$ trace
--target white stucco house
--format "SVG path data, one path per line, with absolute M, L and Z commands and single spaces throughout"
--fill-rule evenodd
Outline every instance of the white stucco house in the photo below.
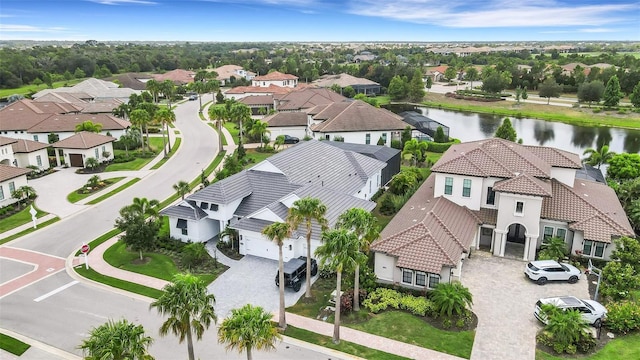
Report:
M 27 174 L 33 170 L 2 164 L 0 164 L 0 208 L 8 206 L 20 200 L 12 198 L 12 192 L 23 186 L 27 186 Z
M 433 167 L 431 175 L 383 231 L 380 239 L 370 246 L 375 255 L 375 272 L 379 281 L 393 283 L 412 288 L 432 288 L 439 282 L 459 278 L 464 260 L 472 250 L 486 250 L 497 256 L 510 256 L 525 260 L 533 260 L 544 239 L 552 237 L 563 238 L 570 253 L 592 258 L 608 260 L 615 246 L 612 239 L 622 236 L 634 236 L 634 232 L 614 191 L 606 184 L 577 177 L 576 173 L 582 166 L 578 155 L 550 147 L 522 145 L 501 139 L 489 139 L 452 145 Z
M 112 160 L 114 157 L 113 142 L 117 140 L 113 137 L 84 131 L 83 131 L 66 138 L 50 145 L 56 150 L 56 166 L 63 165 L 60 156 L 61 152 L 64 159 L 64 163 L 72 167 L 85 167 L 88 158 L 94 158 L 100 163 Z
M 265 75 L 255 76 L 252 80 L 252 86 L 259 87 L 268 87 L 272 85 L 282 87 L 295 88 L 298 84 L 298 77 L 294 75 L 282 73 L 277 71 L 273 71 Z
M 265 160 L 249 169 L 217 182 L 189 196 L 176 205 L 164 209 L 159 213 L 168 216 L 171 236 L 183 241 L 202 242 L 214 240 L 227 226 L 237 230 L 240 237 L 240 253 L 274 259 L 278 258 L 277 246 L 261 234 L 262 229 L 272 223 L 285 221 L 290 208 L 296 200 L 307 197 L 318 198 L 327 206 L 327 218 L 329 226 L 333 226 L 339 215 L 348 209 L 358 207 L 371 211 L 376 206 L 370 199 L 381 186 L 381 172 L 386 166 L 385 162 L 351 151 L 343 150 L 323 142 L 311 140 L 299 143 Z M 301 229 L 286 240 L 283 248 L 285 261 L 306 254 L 305 230 Z M 315 222 L 312 238 L 312 254 L 320 243 L 321 228 Z
M 14 154 L 16 166 L 26 168 L 30 166 L 35 166 L 40 170 L 44 170 L 50 168 L 49 160 L 47 150 L 50 145 L 39 142 L 22 139 L 17 139 L 12 145 L 12 149 Z

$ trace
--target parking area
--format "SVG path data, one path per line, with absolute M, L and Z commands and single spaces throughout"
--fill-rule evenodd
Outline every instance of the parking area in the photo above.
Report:
M 512 359 L 535 360 L 535 334 L 543 327 L 533 316 L 535 304 L 539 298 L 564 295 L 570 295 L 589 300 L 588 284 L 584 273 L 576 284 L 569 284 L 565 282 L 549 283 L 543 286 L 538 285 L 526 278 L 524 274 L 525 261 L 496 257 L 486 252 L 476 251 L 471 258 L 465 259 L 462 274 L 462 283 L 469 288 L 473 296 L 473 310 L 478 317 L 478 325 L 471 357 L 472 360 L 495 359 Z

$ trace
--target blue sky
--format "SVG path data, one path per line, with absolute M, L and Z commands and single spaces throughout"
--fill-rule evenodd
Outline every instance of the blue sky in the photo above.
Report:
M 361 0 L 181 0 L 48 0 L 43 1 L 21 0 L 0 0 L 0 40 L 21 39 L 37 40 L 162 41 L 430 41 L 487 41 L 640 40 L 640 1 L 626 0 L 597 1 L 593 0 Z

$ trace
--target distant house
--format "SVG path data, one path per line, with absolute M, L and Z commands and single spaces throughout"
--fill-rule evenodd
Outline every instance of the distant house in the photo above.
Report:
M 100 101 L 83 100 L 84 96 L 83 94 L 71 93 L 58 93 L 52 92 L 33 100 L 38 103 L 50 103 L 69 104 L 79 111 L 68 111 L 63 113 L 73 113 L 77 112 L 81 113 L 96 114 L 100 113 L 109 114 L 124 102 L 118 99 L 104 99 Z
M 185 85 L 193 82 L 195 77 L 195 72 L 189 70 L 179 69 L 168 71 L 162 74 L 154 74 L 153 77 L 156 81 L 161 82 L 167 80 L 171 81 L 176 85 Z
M 267 123 L 272 140 L 276 138 L 280 135 L 288 135 L 302 139 L 307 136 L 308 120 L 308 114 L 305 112 L 277 112 L 276 114 L 269 115 L 262 119 L 262 121 Z
M 223 93 L 226 100 L 227 99 L 232 99 L 239 100 L 245 97 L 252 96 L 270 96 L 283 95 L 293 91 L 293 88 L 287 87 L 283 87 L 275 85 L 271 85 L 267 87 L 253 86 L 240 86 L 232 88 Z
M 298 77 L 294 75 L 289 74 L 285 74 L 277 71 L 273 71 L 265 75 L 257 76 L 252 79 L 252 86 L 259 87 L 268 87 L 272 85 L 282 87 L 292 88 L 297 87 L 298 83 Z
M 370 246 L 375 255 L 375 272 L 379 281 L 419 289 L 431 289 L 438 283 L 460 278 L 464 259 L 474 250 L 490 251 L 495 256 L 510 256 L 525 260 L 534 260 L 543 240 L 553 237 L 563 238 L 570 253 L 589 258 L 608 260 L 615 246 L 612 240 L 621 236 L 634 236 L 634 232 L 614 191 L 605 184 L 577 177 L 576 173 L 582 166 L 578 155 L 550 147 L 520 145 L 506 140 L 496 138 L 452 145 L 432 168 L 430 176 L 381 233 L 381 238 Z
M 235 65 L 224 65 L 211 70 L 216 72 L 218 75 L 216 79 L 219 81 L 221 86 L 227 86 L 233 84 L 237 79 L 241 78 L 245 79 L 249 81 L 253 79 L 256 74 L 252 72 L 244 70 L 241 66 Z
M 275 222 L 285 222 L 290 207 L 296 200 L 306 197 L 319 198 L 327 207 L 326 217 L 329 226 L 333 226 L 339 215 L 348 209 L 358 207 L 371 211 L 376 205 L 368 199 L 381 187 L 381 171 L 387 165 L 383 162 L 352 151 L 342 150 L 327 143 L 312 140 L 302 142 L 274 155 L 249 169 L 217 182 L 187 197 L 177 205 L 162 210 L 161 214 L 168 216 L 171 236 L 186 242 L 204 242 L 216 239 L 226 227 L 236 229 L 240 237 L 240 254 L 278 259 L 278 246 L 261 234 L 263 228 Z M 285 261 L 306 254 L 305 230 L 297 230 L 284 242 L 283 253 Z M 319 226 L 314 221 L 311 249 L 312 255 L 319 245 L 321 232 Z
M 347 98 L 331 90 L 325 88 L 311 87 L 307 87 L 295 90 L 282 95 L 275 96 L 276 110 L 280 112 L 301 111 L 312 108 L 318 105 L 324 105 L 336 102 L 347 100 Z
M 369 61 L 373 61 L 377 59 L 377 55 L 370 53 L 372 52 L 366 51 L 362 51 L 360 54 L 353 56 L 352 61 L 356 63 L 364 62 Z
M 435 82 L 441 82 L 445 80 L 444 74 L 449 66 L 447 65 L 439 65 L 441 66 L 434 67 L 427 69 L 425 76 L 427 77 L 431 77 L 434 83 Z
M 251 110 L 253 115 L 266 115 L 270 111 L 274 109 L 274 99 L 272 95 L 251 95 L 243 97 L 238 101 L 248 106 Z
M 56 166 L 63 165 L 59 157 L 59 150 L 63 153 L 64 163 L 72 167 L 85 167 L 87 158 L 94 158 L 100 163 L 112 160 L 114 156 L 113 143 L 116 139 L 114 137 L 83 131 L 50 145 L 56 150 Z
M 78 94 L 86 94 L 91 97 L 90 101 L 94 101 L 98 102 L 117 99 L 123 102 L 128 102 L 130 95 L 139 93 L 139 91 L 128 88 L 121 88 L 118 84 L 111 82 L 93 78 L 89 78 L 71 87 L 63 87 L 52 89 L 45 89 L 38 92 L 31 97 L 37 100 L 37 99 L 52 92 L 58 93 L 62 92 Z
M 336 75 L 324 75 L 311 83 L 314 85 L 325 88 L 330 88 L 335 85 L 343 89 L 347 87 L 351 87 L 355 90 L 356 94 L 361 93 L 367 95 L 373 94 L 378 95 L 381 91 L 381 85 L 373 81 L 363 78 L 358 78 L 345 73 L 343 73 Z
M 0 208 L 8 206 L 20 200 L 12 198 L 12 193 L 19 188 L 27 185 L 27 174 L 33 170 L 13 166 L 0 163 Z

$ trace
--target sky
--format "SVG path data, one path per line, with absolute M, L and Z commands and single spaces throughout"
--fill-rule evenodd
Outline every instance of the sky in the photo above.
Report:
M 360 41 L 441 42 L 452 41 L 485 42 L 492 41 L 640 41 L 640 0 L 535 0 L 307 0 L 43 0 L 0 0 L 0 40 L 143 41 L 239 42 L 298 41 L 312 41 L 337 42 Z

